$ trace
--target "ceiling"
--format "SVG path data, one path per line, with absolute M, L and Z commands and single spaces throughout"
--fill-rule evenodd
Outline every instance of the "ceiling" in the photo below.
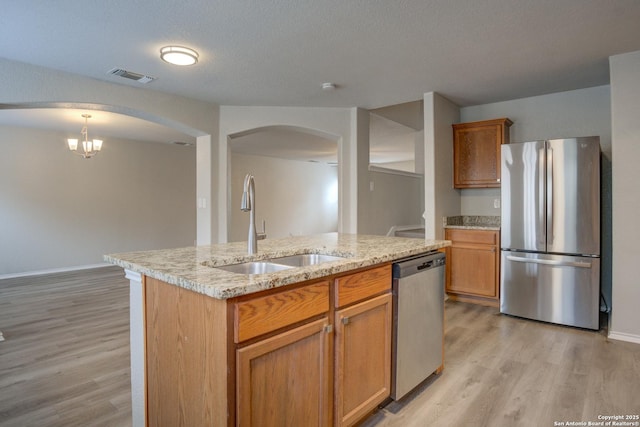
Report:
M 165 126 L 126 115 L 103 111 L 55 108 L 26 108 L 24 109 L 0 109 L 0 126 L 12 126 L 63 132 L 70 138 L 80 138 L 80 132 L 85 123 L 82 114 L 88 113 L 92 116 L 88 120 L 87 124 L 90 139 L 99 139 L 109 137 L 139 141 L 172 143 L 179 142 L 190 144 L 195 144 L 195 138 Z
M 99 2 L 22 0 L 3 2 L 0 18 L 0 57 L 117 83 L 193 98 L 223 105 L 247 105 L 379 108 L 421 99 L 425 92 L 436 91 L 462 107 L 609 84 L 608 56 L 640 49 L 640 0 L 259 0 L 211 0 L 159 1 L 103 0 Z M 187 45 L 199 51 L 200 63 L 189 67 L 176 67 L 159 60 L 159 48 L 169 44 Z M 106 73 L 116 67 L 158 78 L 146 85 Z M 0 124 L 35 122 L 25 109 L 8 118 L 0 111 Z M 151 131 L 163 133 L 167 142 L 188 136 L 166 135 L 166 127 Z M 335 82 L 337 90 L 322 91 L 322 82 Z M 141 124 L 129 121 L 118 128 L 131 136 L 127 129 Z M 63 119 L 44 115 L 39 120 L 57 122 Z M 115 115 L 111 123 L 125 118 Z

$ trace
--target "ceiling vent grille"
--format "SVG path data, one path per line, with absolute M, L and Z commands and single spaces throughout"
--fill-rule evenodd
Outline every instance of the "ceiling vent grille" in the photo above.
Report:
M 119 68 L 113 68 L 106 73 L 108 74 L 118 76 L 136 81 L 145 84 L 156 80 L 156 78 L 149 76 L 129 71 Z

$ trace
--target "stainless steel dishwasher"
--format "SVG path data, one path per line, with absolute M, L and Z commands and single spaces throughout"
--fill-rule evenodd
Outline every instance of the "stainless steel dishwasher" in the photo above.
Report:
M 422 382 L 443 364 L 443 330 L 445 254 L 438 251 L 401 260 L 393 264 L 393 291 L 394 295 L 393 316 L 394 320 L 392 381 L 391 398 L 397 401 Z

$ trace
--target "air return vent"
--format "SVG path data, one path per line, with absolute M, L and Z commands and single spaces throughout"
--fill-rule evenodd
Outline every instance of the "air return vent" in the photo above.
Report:
M 156 80 L 156 78 L 149 76 L 129 71 L 119 68 L 113 68 L 107 72 L 107 74 L 114 75 L 129 79 L 145 84 Z

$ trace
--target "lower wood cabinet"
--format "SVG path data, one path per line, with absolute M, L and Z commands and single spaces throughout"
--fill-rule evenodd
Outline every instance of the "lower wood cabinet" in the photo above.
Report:
M 329 400 L 331 355 L 330 350 L 330 328 L 328 318 L 324 318 L 287 331 L 237 350 L 237 385 L 237 426 L 296 426 L 323 427 L 331 425 L 331 416 Z
M 452 241 L 452 245 L 446 249 L 447 258 L 446 267 L 446 290 L 452 299 L 457 299 L 486 305 L 499 306 L 499 232 L 494 230 L 452 229 L 445 229 L 445 239 Z
M 385 294 L 337 311 L 335 316 L 336 334 L 336 357 L 335 406 L 337 426 L 348 426 L 352 425 L 374 409 L 390 395 L 391 379 L 391 348 L 392 298 L 391 294 Z
M 288 426 L 350 426 L 360 421 L 390 395 L 392 306 L 391 285 L 391 264 L 387 264 L 350 273 L 337 275 L 227 300 L 219 300 L 150 278 L 144 278 L 147 426 L 243 426 L 275 427 Z

